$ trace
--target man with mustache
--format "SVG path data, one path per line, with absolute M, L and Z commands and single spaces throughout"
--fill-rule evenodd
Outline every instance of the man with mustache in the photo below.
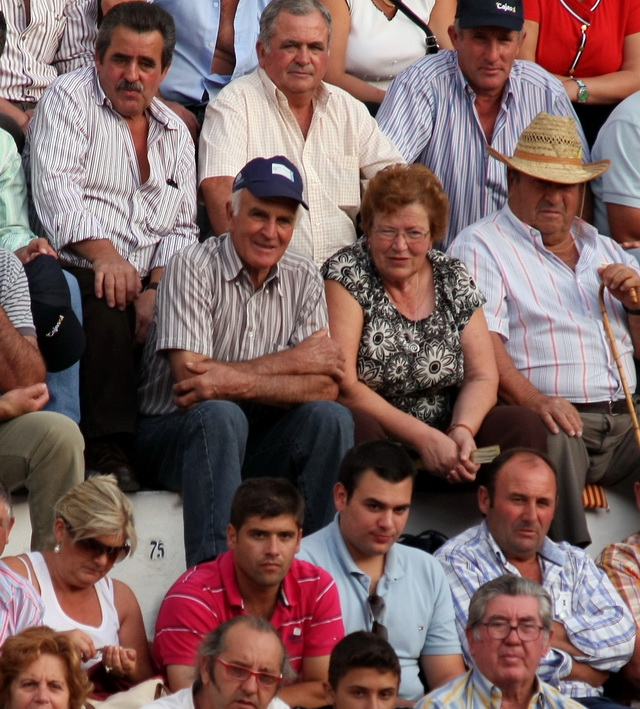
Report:
M 635 391 L 636 377 L 633 356 L 640 354 L 640 275 L 637 262 L 613 240 L 603 236 L 579 217 L 588 182 L 607 171 L 609 160 L 583 164 L 582 142 L 575 119 L 540 113 L 522 133 L 511 158 L 489 147 L 489 155 L 507 165 L 508 205 L 463 230 L 449 248 L 449 254 L 465 262 L 486 298 L 484 309 L 499 369 L 499 398 L 506 403 L 525 406 L 535 411 L 548 429 L 547 452 L 559 471 L 559 511 L 551 528 L 551 537 L 583 547 L 591 542 L 581 499 L 585 482 L 612 485 L 626 478 L 639 479 L 640 458 L 620 376 L 602 325 L 598 296 L 600 285 L 605 284 L 604 299 L 629 390 Z
M 60 260 L 78 280 L 82 294 L 87 347 L 81 366 L 81 424 L 87 445 L 87 468 L 103 474 L 114 473 L 124 491 L 139 489 L 129 457 L 136 428 L 136 382 L 134 345 L 145 342 L 162 272 L 171 255 L 197 240 L 194 145 L 183 122 L 154 97 L 170 65 L 175 39 L 175 27 L 171 16 L 159 6 L 140 1 L 118 4 L 104 19 L 97 38 L 95 66 L 78 70 L 57 79 L 45 93 L 30 129 L 29 144 L 34 203 L 45 234 L 59 253 Z
M 344 635 L 338 592 L 334 581 L 325 570 L 294 558 L 300 547 L 305 504 L 298 490 L 283 478 L 249 478 L 239 486 L 233 499 L 227 534 L 229 549 L 214 560 L 191 568 L 176 581 L 165 596 L 157 618 L 153 651 L 156 662 L 165 672 L 171 690 L 175 692 L 192 684 L 199 643 L 204 636 L 229 619 L 243 615 L 255 615 L 271 622 L 281 636 L 289 660 L 300 681 L 281 688 L 279 696 L 291 706 L 318 707 L 328 704 L 322 683 L 327 681 L 330 654 L 334 646 Z
M 587 706 L 607 707 L 608 702 L 602 695 L 602 685 L 610 672 L 619 670 L 632 656 L 635 637 L 635 623 L 629 611 L 603 571 L 597 568 L 586 552 L 565 542 L 555 543 L 546 536 L 557 504 L 556 472 L 551 461 L 537 451 L 516 448 L 503 451 L 483 473 L 483 484 L 478 489 L 478 506 L 485 518 L 484 522 L 451 539 L 435 553 L 444 567 L 452 592 L 458 632 L 467 664 L 472 667 L 474 660 L 465 629 L 468 625 L 470 598 L 483 584 L 506 573 L 521 576 L 541 584 L 551 597 L 553 622 L 550 648 L 542 658 L 537 671 L 540 679 Z
M 230 198 L 234 175 L 253 158 L 280 154 L 288 158 L 300 171 L 305 186 L 304 195 L 310 210 L 300 216 L 291 245 L 292 250 L 311 258 L 319 265 L 341 247 L 355 240 L 355 218 L 360 206 L 361 183 L 387 165 L 404 161 L 392 142 L 383 135 L 363 104 L 341 89 L 324 83 L 331 37 L 331 15 L 319 0 L 273 0 L 262 13 L 257 48 L 259 70 L 230 82 L 208 106 L 200 138 L 199 179 L 209 219 L 215 234 L 221 235 L 229 229 L 225 206 Z

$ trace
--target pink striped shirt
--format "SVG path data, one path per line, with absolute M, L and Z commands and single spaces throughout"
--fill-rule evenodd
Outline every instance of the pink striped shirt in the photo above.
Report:
M 573 402 L 595 402 L 622 399 L 624 395 L 603 325 L 598 300 L 600 280 L 597 270 L 602 264 L 621 263 L 636 269 L 638 263 L 610 238 L 599 235 L 595 229 L 577 218 L 571 229 L 580 253 L 575 272 L 544 247 L 540 233 L 515 217 L 508 206 L 484 218 L 462 231 L 452 243 L 448 252 L 466 264 L 487 300 L 484 307 L 489 329 L 501 335 L 507 350 L 519 371 L 539 390 L 547 395 L 562 397 Z M 633 359 L 633 346 L 622 304 L 607 292 L 605 302 L 630 390 L 635 390 L 636 377 Z

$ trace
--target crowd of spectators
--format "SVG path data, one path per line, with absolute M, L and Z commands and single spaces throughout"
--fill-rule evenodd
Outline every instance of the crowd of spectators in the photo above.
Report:
M 610 708 L 639 693 L 640 545 L 638 534 L 605 549 L 596 565 L 583 549 L 591 543 L 581 498 L 585 486 L 633 480 L 640 489 L 635 357 L 640 354 L 640 141 L 638 53 L 640 18 L 631 2 L 536 1 L 432 0 L 413 10 L 401 0 L 189 0 L 0 0 L 0 555 L 14 523 L 10 492 L 27 488 L 32 531 L 31 552 L 0 561 L 0 642 L 0 695 L 6 707 L 25 707 L 30 695 L 57 694 L 57 709 L 69 709 L 162 677 L 171 693 L 157 709 L 224 709 L 239 696 L 258 709 L 292 707 L 481 706 L 497 695 L 505 705 Z M 107 574 L 136 548 L 131 494 L 145 487 L 182 492 L 186 573 L 168 580 L 153 639 L 147 639 L 138 602 L 130 588 Z M 448 488 L 474 486 L 484 522 L 451 540 L 434 556 L 400 544 L 415 486 L 433 478 Z M 615 38 L 605 59 L 595 51 L 609 25 Z M 578 44 L 575 50 L 554 37 L 565 24 Z M 444 47 L 435 52 L 427 22 L 434 27 Z M 154 696 L 123 698 L 135 709 Z M 607 682 L 613 673 L 626 683 L 623 692 Z M 378 41 L 385 49 L 366 64 Z

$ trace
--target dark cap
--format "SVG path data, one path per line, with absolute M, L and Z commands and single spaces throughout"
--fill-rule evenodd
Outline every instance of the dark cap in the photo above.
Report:
M 510 30 L 521 31 L 524 23 L 522 0 L 458 0 L 456 18 L 461 29 L 467 29 L 485 26 L 503 27 Z
M 284 156 L 276 156 L 271 158 L 256 158 L 252 160 L 239 172 L 234 181 L 232 191 L 236 192 L 242 189 L 247 189 L 256 197 L 263 199 L 275 197 L 286 197 L 294 200 L 308 210 L 308 207 L 302 196 L 304 188 L 301 175 L 295 165 Z
M 85 335 L 82 325 L 72 308 L 68 284 L 59 263 L 54 257 L 40 254 L 24 266 L 30 293 L 32 314 L 36 330 L 38 345 L 49 372 L 56 372 L 67 368 L 79 360 L 85 349 Z

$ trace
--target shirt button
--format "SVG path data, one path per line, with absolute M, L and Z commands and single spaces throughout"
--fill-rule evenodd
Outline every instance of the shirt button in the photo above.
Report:
M 247 334 L 247 335 L 249 338 L 253 338 L 254 337 L 254 333 L 253 331 L 249 331 Z

